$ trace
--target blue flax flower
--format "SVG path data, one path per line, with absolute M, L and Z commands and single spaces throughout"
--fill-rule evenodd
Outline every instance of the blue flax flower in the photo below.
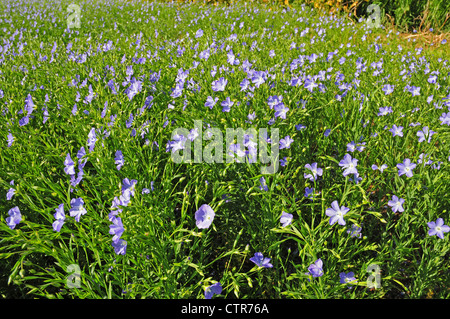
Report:
M 311 164 L 306 164 L 305 167 L 311 173 L 304 173 L 304 177 L 313 181 L 317 180 L 318 175 L 319 176 L 322 176 L 323 172 L 323 169 L 317 167 L 317 163 L 313 163 Z
M 142 82 L 140 81 L 135 80 L 135 78 L 133 78 L 129 88 L 126 91 L 126 93 L 130 101 L 132 100 L 134 96 L 140 92 L 142 88 Z
M 446 113 L 442 113 L 441 117 L 438 119 L 441 121 L 441 125 L 446 125 L 450 126 L 450 112 Z
M 281 103 L 274 106 L 275 114 L 274 113 L 275 118 L 280 117 L 282 119 L 286 119 L 286 115 L 289 110 L 289 108 L 285 107 L 284 103 Z
M 292 223 L 293 218 L 293 215 L 285 212 L 283 211 L 281 216 L 280 219 L 280 223 L 282 223 L 282 227 L 285 227 Z
M 10 188 L 7 193 L 6 196 L 7 200 L 11 200 L 14 195 L 16 190 L 14 188 Z
M 8 147 L 11 147 L 15 139 L 13 135 L 10 133 L 9 132 L 7 137 Z
M 283 149 L 287 148 L 288 150 L 290 147 L 290 146 L 294 140 L 288 135 L 289 136 L 287 136 L 279 141 L 280 145 L 279 148 L 280 150 Z
M 259 187 L 261 190 L 268 191 L 268 187 L 266 183 L 266 181 L 264 177 L 261 177 L 259 180 L 261 185 Z
M 86 210 L 84 207 L 84 202 L 82 198 L 71 199 L 71 208 L 69 211 L 71 217 L 75 217 L 75 219 L 78 223 L 80 221 L 80 217 L 88 212 Z
M 426 127 L 423 127 L 422 131 L 418 131 L 417 134 L 417 135 L 419 138 L 419 143 L 420 143 L 426 140 L 427 138 L 427 142 L 430 143 L 432 135 L 436 133 L 435 131 L 429 130 L 428 126 L 424 126 Z
M 393 138 L 394 136 L 398 136 L 403 137 L 403 131 L 402 133 L 403 128 L 402 126 L 398 126 L 394 124 L 390 130 L 389 131 L 393 134 Z
M 362 237 L 361 230 L 363 229 L 355 224 L 352 224 L 351 228 L 347 230 L 347 233 L 350 234 L 350 237 L 355 237 L 360 238 Z
M 340 283 L 343 284 L 347 283 L 352 284 L 357 283 L 357 281 L 355 277 L 354 276 L 354 272 L 344 273 L 346 272 L 342 272 L 339 274 L 340 278 Z M 349 286 L 347 286 L 351 289 L 353 287 Z
M 121 190 L 123 194 L 124 194 L 126 190 L 128 190 L 130 191 L 130 195 L 134 197 L 135 193 L 135 185 L 137 184 L 137 180 L 134 179 L 130 180 L 128 178 L 124 178 L 122 182 L 123 184 Z
M 217 96 L 216 98 L 214 98 L 210 96 L 208 96 L 206 101 L 204 105 L 209 108 L 212 109 L 217 102 L 218 100 Z
M 71 158 L 70 154 L 68 153 L 64 162 L 65 167 L 64 169 L 65 173 L 72 176 L 73 175 L 75 175 L 75 169 L 73 160 Z
M 386 94 L 384 95 L 388 95 L 391 94 L 394 90 L 394 85 L 387 84 L 383 86 L 382 91 Z
M 217 80 L 212 82 L 212 88 L 214 92 L 223 91 L 224 91 L 226 86 L 228 82 L 225 78 L 222 77 Z
M 350 209 L 344 206 L 340 207 L 339 206 L 337 201 L 336 200 L 332 202 L 331 207 L 326 210 L 326 215 L 330 217 L 330 222 L 329 220 L 330 225 L 332 225 L 337 222 L 341 225 L 345 225 L 346 223 L 344 219 L 344 216 Z
M 260 252 L 256 252 L 253 257 L 250 258 L 250 262 L 251 261 L 254 263 L 259 267 L 267 268 L 271 268 L 274 266 L 268 262 L 272 259 L 270 258 L 262 256 L 264 255 Z
M 116 242 L 112 241 L 112 245 L 116 254 L 119 255 L 125 255 L 126 253 L 127 245 L 127 241 L 123 240 L 124 239 L 120 239 Z
M 207 204 L 203 204 L 196 212 L 195 214 L 196 224 L 198 228 L 202 229 L 209 228 L 212 223 L 214 219 L 215 214 L 211 207 Z
M 20 126 L 24 126 L 28 124 L 29 122 L 29 116 L 27 115 L 25 116 L 19 120 L 19 124 Z
M 204 295 L 205 295 L 205 299 L 211 299 L 215 293 L 217 295 L 221 294 L 222 291 L 222 287 L 220 282 L 208 286 L 205 290 Z
M 387 106 L 385 107 L 380 107 L 379 109 L 379 113 L 376 115 L 380 116 L 384 116 L 388 114 L 393 112 L 391 107 L 387 107 Z
M 444 220 L 441 218 L 439 218 L 435 221 L 437 222 L 432 221 L 427 223 L 428 227 L 430 228 L 428 232 L 429 235 L 432 236 L 436 235 L 438 237 L 442 239 L 444 239 L 444 233 L 450 231 L 450 227 L 446 225 L 444 225 Z
M 115 217 L 113 218 L 112 219 L 112 223 L 110 226 L 109 234 L 114 235 L 112 239 L 114 241 L 112 242 L 117 242 L 120 238 L 124 231 L 124 229 L 122 221 L 120 217 Z
M 120 206 L 128 206 L 131 200 L 131 193 L 130 189 L 125 189 L 122 193 L 119 198 L 120 204 Z
M 84 147 L 82 146 L 77 153 L 77 158 L 80 159 L 87 154 L 86 153 L 86 152 Z
M 229 96 L 228 98 L 227 96 L 226 100 L 221 102 L 221 106 L 223 107 L 222 112 L 229 112 L 231 108 L 234 104 L 233 100 L 232 102 Z
M 97 140 L 96 131 L 95 133 L 95 128 L 92 128 L 89 133 L 88 136 L 87 145 L 89 148 L 89 152 L 92 152 L 94 150 L 95 144 Z
M 314 189 L 313 187 L 309 188 L 311 187 L 307 187 L 305 188 L 305 192 L 304 196 L 309 199 L 312 200 L 314 200 L 314 197 L 319 194 L 315 194 Z
M 405 201 L 403 198 L 399 198 L 395 195 L 393 195 L 391 200 L 388 203 L 389 206 L 392 207 L 392 210 L 394 213 L 399 212 L 403 212 L 404 210 L 404 208 L 402 206 Z
M 120 170 L 121 168 L 124 164 L 124 158 L 122 152 L 119 150 L 117 150 L 115 154 L 115 162 L 117 170 Z
M 413 169 L 418 165 L 414 163 L 411 163 L 411 160 L 408 158 L 406 158 L 403 162 L 396 165 L 399 171 L 399 176 L 406 174 L 407 177 L 412 177 L 413 175 Z
M 22 216 L 20 211 L 18 207 L 17 206 L 12 208 L 8 211 L 9 217 L 6 218 L 6 222 L 7 226 L 11 229 L 14 229 L 16 225 L 18 225 L 22 219 Z
M 196 38 L 201 38 L 199 37 L 203 36 L 204 33 L 202 29 L 201 29 L 197 30 L 197 31 L 195 35 Z
M 385 164 L 384 164 L 379 167 L 375 164 L 374 164 L 371 166 L 372 170 L 380 170 L 378 171 L 383 172 L 388 166 Z
M 56 211 L 54 215 L 55 220 L 52 225 L 54 231 L 60 232 L 62 226 L 63 226 L 66 217 L 64 211 L 64 204 L 60 204 L 55 210 Z
M 350 174 L 358 174 L 357 167 L 356 169 L 358 160 L 354 158 L 349 154 L 345 154 L 344 158 L 340 161 L 339 166 L 343 167 L 345 169 L 343 173 L 344 176 L 346 176 Z

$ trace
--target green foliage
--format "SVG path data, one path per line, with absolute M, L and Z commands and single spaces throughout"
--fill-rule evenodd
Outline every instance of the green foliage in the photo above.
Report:
M 306 0 L 302 1 L 292 2 L 292 4 L 299 3 L 306 3 L 312 6 L 333 12 L 339 9 L 345 12 L 352 12 L 355 16 L 362 17 L 368 17 L 367 8 L 373 4 L 378 5 L 381 9 L 382 18 L 387 23 L 393 23 L 397 29 L 404 31 L 414 31 L 412 30 L 428 31 L 431 27 L 436 31 L 448 31 L 450 26 L 450 3 L 445 0 L 376 0 L 372 1 L 352 0 L 348 1 L 344 0 Z
M 29 18 L 19 10 L 11 10 L 10 21 L 20 21 L 21 32 L 5 18 L 0 22 L 8 37 L 27 43 L 22 54 L 9 55 L 1 62 L 0 87 L 5 94 L 1 101 L 0 134 L 0 297 L 9 298 L 204 298 L 205 287 L 220 281 L 224 290 L 218 298 L 449 298 L 449 233 L 442 239 L 427 234 L 427 222 L 442 217 L 448 224 L 450 195 L 449 128 L 439 122 L 449 90 L 448 46 L 441 45 L 441 59 L 428 50 L 421 51 L 382 29 L 368 29 L 365 23 L 354 24 L 345 17 L 323 15 L 305 6 L 270 7 L 266 4 L 215 6 L 187 4 L 83 2 L 81 28 L 66 32 L 67 2 L 40 2 L 28 5 Z M 280 157 L 288 160 L 276 174 L 265 176 L 269 191 L 260 190 L 261 164 L 225 163 L 174 163 L 165 147 L 176 127 L 192 128 L 196 118 L 224 132 L 226 128 L 279 128 L 281 138 L 289 135 L 294 141 L 290 148 L 280 150 Z M 137 179 L 136 194 L 120 214 L 125 230 L 122 236 L 128 243 L 126 255 L 115 255 L 109 232 L 112 201 L 120 195 L 124 178 Z M 73 190 L 63 164 L 66 154 L 74 155 L 85 144 L 91 127 L 100 131 L 94 151 L 89 153 L 82 182 Z M 271 76 L 251 97 L 238 86 L 247 73 L 227 63 L 226 45 L 239 55 L 240 63 L 247 59 L 255 70 L 267 70 Z M 119 85 L 126 78 L 127 65 L 133 65 L 134 76 L 144 78 L 143 90 L 130 101 L 122 88 L 114 96 L 107 84 L 111 76 L 110 66 L 114 66 Z M 354 153 L 362 180 L 358 184 L 343 175 L 339 164 L 350 141 L 366 142 L 364 151 Z M 316 75 L 325 71 L 326 92 L 321 93 L 288 84 L 301 73 Z M 431 165 L 418 165 L 412 178 L 400 177 L 395 165 L 410 157 L 416 163 L 423 152 L 429 155 L 435 165 L 440 161 L 439 170 Z M 186 89 L 178 99 L 170 96 L 179 69 L 190 70 L 189 76 L 202 90 Z M 266 105 L 268 97 L 280 94 L 289 110 L 287 118 L 268 125 L 275 112 Z M 346 225 L 330 225 L 326 210 L 334 200 L 351 209 L 345 217 Z M 210 229 L 197 229 L 194 214 L 205 202 L 217 213 Z M 77 223 L 68 213 L 72 197 L 84 199 L 87 212 Z M 368 265 L 381 265 L 381 289 L 367 289 Z M 37 107 L 29 124 L 20 126 L 24 101 L 29 93 Z M 416 121 L 436 131 L 431 143 L 418 143 Z M 304 178 L 305 164 L 315 162 L 323 169 L 323 176 L 314 182 Z M 67 218 L 59 233 L 52 229 L 55 209 L 63 202 Z M 18 205 L 24 219 L 13 230 L 6 225 L 8 210 Z M 307 276 L 308 266 L 320 257 L 324 263 L 324 276 L 315 279 Z M 257 251 L 272 259 L 273 268 L 259 268 L 249 260 Z M 387 204 L 393 194 L 405 199 L 404 213 L 394 213 Z M 339 282 L 339 273 L 353 271 L 358 281 L 351 289 Z M 229 80 L 226 92 L 212 92 L 211 82 L 221 75 Z M 70 265 L 80 266 L 80 288 L 69 285 Z M 198 53 L 209 47 L 214 40 L 218 51 L 207 60 L 198 59 Z M 84 64 L 69 59 L 68 43 L 76 54 L 91 52 Z M 443 1 L 439 6 L 429 6 L 430 21 L 441 21 Z M 419 2 L 411 15 L 398 12 L 399 20 L 409 25 L 423 2 Z M 229 96 L 235 103 L 231 112 L 223 113 L 219 103 Z M 394 124 L 405 126 L 403 138 L 392 136 L 388 129 Z M 283 211 L 294 214 L 292 225 L 281 227 L 280 218 Z M 119 148 L 125 157 L 125 165 L 118 171 L 113 158 Z M 427 67 L 439 73 L 439 86 L 428 82 Z M 340 73 L 351 87 L 345 93 L 335 84 Z M 220 102 L 211 110 L 203 105 L 209 95 L 218 97 Z M 301 55 L 306 62 L 297 70 L 290 70 L 290 63 Z M 353 237 L 347 232 L 353 224 L 362 227 L 361 238 Z M 412 98 L 405 85 L 421 86 L 421 95 Z M 357 58 L 363 60 L 368 70 L 355 76 Z M 376 116 L 380 107 L 391 106 L 394 113 L 383 117 Z M 45 8 L 54 8 L 55 20 L 36 13 Z M 91 84 L 96 96 L 91 103 L 82 103 Z M 306 186 L 316 188 L 315 200 L 304 197 Z M 388 83 L 396 85 L 392 95 L 385 95 L 381 88 Z M 383 71 L 374 76 L 372 63 L 383 61 Z M 136 137 L 125 124 L 133 112 Z M 153 96 L 152 107 L 139 113 L 148 96 Z M 371 165 L 389 165 L 383 173 L 371 169 Z M 161 71 L 159 82 L 150 82 L 149 75 Z M 43 124 L 42 106 L 48 107 L 49 119 Z M 48 63 L 54 42 L 57 46 L 54 62 Z M 17 191 L 10 201 L 5 194 L 11 186 Z M 200 39 L 192 37 L 199 28 L 206 32 Z M 6 146 L 9 132 L 16 138 L 10 147 Z M 108 40 L 112 40 L 114 49 L 102 51 Z M 153 182 L 154 190 L 146 194 L 141 191 Z M 148 57 L 146 64 L 135 63 L 138 57 Z M 383 7 L 388 13 L 398 7 L 387 4 Z M 337 49 L 338 55 L 327 61 L 327 55 Z M 251 125 L 247 116 L 255 111 L 256 117 Z M 304 57 L 318 55 L 314 64 Z M 75 102 L 79 105 L 76 115 L 71 114 Z M 229 40 L 230 34 L 237 34 L 236 42 Z M 106 116 L 100 115 L 107 100 Z M 295 127 L 300 123 L 307 127 L 301 131 Z M 331 135 L 324 136 L 325 129 L 331 129 Z M 79 75 L 77 85 L 69 85 Z M 337 60 L 346 57 L 345 66 Z M 210 75 L 216 66 L 217 76 Z M 109 126 L 112 115 L 118 116 Z M 82 99 L 76 102 L 77 91 Z

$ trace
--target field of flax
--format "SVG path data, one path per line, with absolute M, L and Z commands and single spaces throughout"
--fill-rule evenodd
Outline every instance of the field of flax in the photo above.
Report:
M 445 298 L 450 298 L 449 208 L 450 192 L 450 63 L 446 38 L 427 48 L 401 38 L 398 33 L 368 24 L 363 16 L 357 23 L 345 16 L 327 15 L 305 5 L 278 7 L 239 2 L 227 6 L 133 1 L 5 1 L 0 2 L 0 294 L 2 298 L 125 298 L 198 299 L 249 298 L 286 299 Z M 230 131 L 246 133 L 227 138 Z

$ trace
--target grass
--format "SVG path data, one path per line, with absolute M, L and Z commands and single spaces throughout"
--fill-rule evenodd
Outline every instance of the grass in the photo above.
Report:
M 205 288 L 220 281 L 223 291 L 212 298 L 349 298 L 450 298 L 449 240 L 428 235 L 428 222 L 441 218 L 449 222 L 449 127 L 443 120 L 449 108 L 449 80 L 448 43 L 439 41 L 427 46 L 426 37 L 413 42 L 388 27 L 372 30 L 343 16 L 324 15 L 306 6 L 269 10 L 264 5 L 236 3 L 230 6 L 147 2 L 81 1 L 81 28 L 67 29 L 68 2 L 37 1 L 16 3 L 5 1 L 0 4 L 0 29 L 4 33 L 1 53 L 0 182 L 3 191 L 0 200 L 0 295 L 5 298 L 204 298 Z M 289 148 L 279 149 L 279 158 L 287 161 L 275 174 L 261 175 L 261 163 L 174 163 L 168 146 L 175 128 L 194 129 L 194 120 L 202 120 L 204 136 L 210 126 L 224 133 L 229 128 L 279 129 L 279 139 L 289 136 L 293 141 Z M 124 255 L 114 249 L 110 232 L 114 214 L 122 220 L 124 231 L 120 238 L 128 243 Z M 344 225 L 331 224 L 326 212 L 334 201 L 349 208 Z M 197 228 L 195 213 L 205 203 L 215 211 L 213 223 L 206 229 Z M 353 175 L 344 176 L 339 164 L 346 153 L 357 159 L 358 182 Z M 370 265 L 379 265 L 381 272 L 379 289 L 367 287 Z M 278 95 L 288 110 L 285 119 L 277 116 L 267 100 Z M 417 164 L 412 177 L 400 175 L 397 165 L 407 158 Z M 69 212 L 76 198 L 82 198 L 86 212 L 77 222 Z M 17 205 L 23 219 L 12 229 L 7 226 L 8 211 Z M 324 171 L 316 180 L 305 179 L 305 165 L 315 163 Z M 66 218 L 59 232 L 53 229 L 55 210 L 63 203 Z M 249 259 L 259 252 L 269 258 L 273 268 L 259 267 Z M 309 266 L 320 258 L 323 262 L 323 275 L 315 278 L 307 274 Z M 404 212 L 395 211 L 387 204 L 395 195 L 404 200 Z M 80 288 L 71 288 L 71 266 L 80 268 Z M 435 132 L 429 141 L 419 142 L 418 132 L 426 126 Z M 127 181 L 137 180 L 129 203 L 122 188 Z M 74 162 L 75 180 L 64 171 L 67 153 Z M 228 81 L 224 91 L 213 91 L 212 82 L 224 76 Z M 30 95 L 35 106 L 24 125 L 26 98 Z M 143 83 L 135 96 L 126 95 L 134 79 Z M 353 272 L 357 282 L 341 283 L 339 274 Z M 293 215 L 292 223 L 283 228 L 279 220 L 283 212 Z M 251 71 L 264 71 L 264 82 L 258 88 Z M 223 112 L 221 104 L 228 96 L 234 103 L 229 112 Z M 123 153 L 124 165 L 118 170 L 115 161 L 117 149 Z M 180 96 L 176 96 L 176 83 L 187 70 Z M 390 131 L 393 125 L 403 126 L 403 136 L 394 136 Z M 88 138 L 94 127 L 97 138 L 90 151 Z M 352 225 L 361 227 L 361 237 L 349 235 Z M 205 106 L 208 96 L 219 99 L 212 109 Z M 304 86 L 308 78 L 321 85 L 309 90 Z M 315 198 L 305 197 L 306 188 L 315 188 Z M 239 63 L 231 64 L 227 55 L 231 49 Z M 393 112 L 379 117 L 381 107 L 391 107 Z M 364 148 L 352 151 L 347 148 L 352 141 Z M 394 85 L 394 91 L 387 95 L 383 90 L 386 84 Z M 240 83 L 248 77 L 250 88 L 241 89 Z M 411 94 L 412 87 L 420 87 L 420 96 Z M 9 200 L 6 195 L 12 187 L 16 191 Z M 383 172 L 370 167 L 388 165 Z M 205 31 L 201 37 L 194 37 L 198 29 Z M 259 186 L 264 176 L 267 190 Z M 83 146 L 87 155 L 77 156 Z M 431 162 L 420 161 L 424 153 Z M 210 143 L 204 137 L 203 150 Z M 436 83 L 429 78 L 436 74 Z

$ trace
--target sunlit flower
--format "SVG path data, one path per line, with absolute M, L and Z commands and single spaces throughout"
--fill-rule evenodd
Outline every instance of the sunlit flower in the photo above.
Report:
M 22 219 L 22 216 L 20 211 L 18 207 L 17 206 L 12 208 L 8 211 L 9 217 L 6 218 L 6 222 L 7 226 L 11 229 L 14 229 L 16 225 L 18 225 Z
M 213 221 L 215 216 L 215 214 L 213 210 L 209 205 L 205 204 L 203 204 L 196 212 L 195 214 L 196 224 L 198 228 L 202 229 L 209 228 Z
M 317 277 L 321 277 L 323 274 L 323 261 L 319 258 L 312 264 L 308 267 L 308 269 L 309 273 L 306 274 L 308 274 L 315 278 Z
M 448 232 L 450 231 L 450 227 L 448 225 L 444 225 L 444 220 L 441 218 L 439 218 L 435 221 L 437 222 L 432 221 L 427 223 L 428 227 L 430 228 L 428 232 L 428 233 L 430 236 L 434 236 L 435 235 L 441 239 L 444 239 L 444 233 Z
M 331 205 L 331 208 L 326 209 L 326 215 L 330 217 L 330 222 L 329 220 L 330 225 L 332 225 L 337 222 L 341 225 L 345 225 L 346 223 L 344 219 L 344 216 L 350 209 L 344 206 L 340 207 L 339 206 L 337 201 L 333 201 Z

